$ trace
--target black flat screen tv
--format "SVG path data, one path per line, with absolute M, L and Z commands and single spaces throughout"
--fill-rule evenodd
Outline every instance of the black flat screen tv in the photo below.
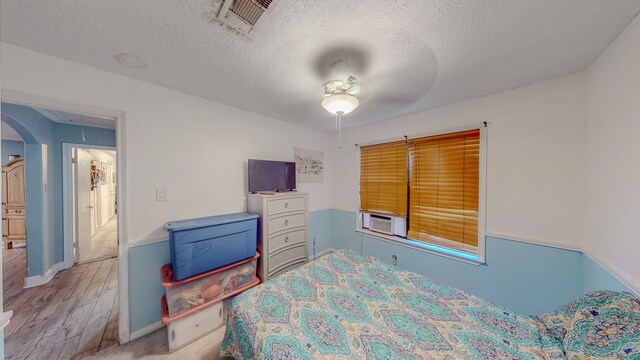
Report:
M 248 190 L 250 193 L 264 191 L 272 191 L 281 192 L 296 190 L 296 171 L 294 162 L 289 162 L 262 160 L 248 159 Z

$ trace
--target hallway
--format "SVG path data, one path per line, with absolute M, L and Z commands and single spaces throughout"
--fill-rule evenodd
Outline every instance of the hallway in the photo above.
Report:
M 74 266 L 55 275 L 47 284 L 27 289 L 22 289 L 25 275 L 25 249 L 3 250 L 4 264 L 4 281 L 5 311 L 13 310 L 14 314 L 9 324 L 4 330 L 6 359 L 78 359 L 92 355 L 98 351 L 118 343 L 118 296 L 117 259 L 113 258 Z
M 112 258 L 117 256 L 117 216 L 113 216 L 102 228 L 98 229 L 90 241 L 91 243 L 91 250 L 87 251 L 84 253 L 80 252 L 79 263 L 84 263 Z

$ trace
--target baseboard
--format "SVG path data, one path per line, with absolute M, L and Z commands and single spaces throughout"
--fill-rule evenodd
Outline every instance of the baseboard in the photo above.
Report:
M 47 283 L 61 270 L 65 269 L 64 262 L 59 262 L 55 264 L 42 275 L 39 275 L 25 278 L 24 285 L 24 289 L 39 286 Z
M 143 239 L 135 240 L 129 242 L 127 247 L 132 248 L 137 246 L 141 246 L 153 244 L 163 242 L 169 241 L 169 239 L 166 234 L 162 234 L 162 235 L 155 236 L 151 236 Z
M 632 279 L 629 275 L 617 266 L 610 262 L 601 255 L 589 249 L 582 248 L 583 256 L 587 256 L 592 260 L 599 266 L 609 273 L 615 278 L 632 291 L 636 296 L 640 297 L 640 284 L 636 281 Z
M 139 338 L 149 334 L 155 331 L 164 327 L 166 326 L 161 322 L 159 321 L 157 322 L 149 325 L 143 328 L 130 333 L 130 337 L 129 341 L 132 341 Z
M 316 259 L 329 254 L 332 253 L 334 253 L 336 250 L 332 248 L 329 248 L 317 253 L 315 259 L 316 257 Z M 307 257 L 309 261 L 313 261 L 314 259 L 313 255 L 311 255 Z

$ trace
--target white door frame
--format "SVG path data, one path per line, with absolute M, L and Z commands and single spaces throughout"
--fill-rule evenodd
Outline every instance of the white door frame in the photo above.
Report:
M 128 263 L 127 200 L 126 171 L 127 167 L 126 158 L 126 115 L 125 111 L 91 105 L 75 103 L 63 100 L 6 89 L 2 89 L 0 96 L 2 101 L 14 104 L 28 106 L 34 106 L 70 112 L 84 115 L 110 118 L 116 120 L 116 157 L 118 192 L 117 191 L 118 211 L 117 217 L 118 225 L 117 231 L 119 240 L 118 249 L 118 289 L 119 323 L 119 337 L 120 343 L 126 343 L 130 341 L 129 320 L 129 284 Z
M 117 157 L 117 148 L 110 146 L 104 146 L 75 143 L 62 143 L 62 162 L 63 208 L 63 223 L 64 263 L 64 268 L 67 269 L 74 265 L 73 250 L 73 228 L 75 220 L 72 212 L 73 204 L 73 192 L 71 171 L 72 167 L 71 149 L 76 148 L 115 151 Z M 118 169 L 118 164 L 116 159 L 116 172 Z

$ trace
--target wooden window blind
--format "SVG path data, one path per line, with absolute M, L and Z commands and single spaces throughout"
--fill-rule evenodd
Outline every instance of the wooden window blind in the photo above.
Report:
M 437 136 L 409 140 L 410 178 L 409 230 L 408 234 L 410 238 L 472 253 L 477 252 L 478 240 L 480 130 L 467 131 Z
M 407 146 L 405 141 L 394 142 L 361 147 L 360 160 L 360 212 L 407 217 L 407 212 Z

